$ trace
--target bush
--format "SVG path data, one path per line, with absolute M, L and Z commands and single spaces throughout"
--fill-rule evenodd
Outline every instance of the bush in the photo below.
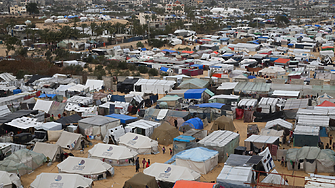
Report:
M 138 42 L 136 45 L 137 47 L 144 48 L 144 44 L 142 42 Z
M 152 76 L 157 76 L 158 74 L 158 70 L 154 68 L 151 68 L 148 72 L 149 75 Z
M 93 72 L 94 76 L 98 76 L 96 77 L 101 80 L 103 75 L 104 77 L 106 74 L 105 70 L 104 70 L 102 65 L 97 65 L 99 66 L 95 67 L 94 74 Z
M 167 41 L 160 40 L 156 39 L 150 39 L 149 41 L 148 39 L 148 44 L 151 46 L 159 48 L 163 47 L 166 43 L 167 45 Z
M 148 68 L 145 66 L 139 66 L 138 69 L 140 73 L 144 74 L 148 73 Z
M 118 69 L 124 70 L 128 68 L 128 64 L 125 62 L 119 62 L 117 66 Z
M 93 71 L 91 67 L 88 67 L 88 72 L 92 72 Z
M 168 76 L 168 73 L 164 72 L 160 74 L 162 75 L 160 76 Z
M 134 64 L 130 64 L 128 67 L 129 70 L 132 71 L 136 70 L 137 68 Z

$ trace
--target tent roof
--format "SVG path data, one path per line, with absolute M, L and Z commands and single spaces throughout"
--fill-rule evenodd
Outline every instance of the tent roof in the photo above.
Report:
M 44 123 L 40 125 L 35 127 L 36 130 L 47 130 L 45 131 L 50 130 L 61 130 L 62 128 L 62 124 L 57 122 L 48 122 Z
M 183 180 L 179 180 L 174 184 L 173 188 L 196 188 L 194 187 L 199 188 L 213 188 L 215 184 L 215 183 L 200 182 L 192 181 Z
M 222 130 L 235 131 L 235 127 L 233 121 L 233 120 L 223 115 L 223 116 L 220 117 L 215 120 L 212 126 L 211 130 L 215 131 L 218 130 Z
M 27 129 L 33 127 L 39 126 L 43 124 L 42 122 L 38 122 L 36 118 L 20 117 L 22 118 L 17 118 L 11 121 L 12 122 L 5 123 L 8 125 L 21 129 Z
M 127 132 L 129 133 L 127 133 L 119 138 L 119 143 L 123 145 L 128 146 L 132 148 L 151 148 L 152 146 L 151 142 L 152 140 L 153 139 L 149 139 L 151 138 L 138 134 L 134 133 Z
M 335 104 L 331 102 L 326 100 L 327 101 L 325 101 L 319 105 L 316 106 L 327 107 L 335 107 Z
M 174 141 L 185 142 L 190 142 L 194 140 L 195 140 L 195 138 L 191 136 L 179 135 L 181 136 L 176 137 L 173 139 Z
M 318 136 L 319 134 L 320 128 L 318 125 L 317 127 L 311 126 L 301 126 L 297 125 L 294 130 L 294 134 L 305 135 Z
M 231 182 L 238 182 L 251 183 L 250 180 L 251 180 L 252 172 L 252 167 L 235 166 L 225 165 L 224 166 L 217 178 L 217 182 L 223 181 L 222 182 L 228 181 Z
M 290 62 L 290 59 L 279 58 L 273 62 L 277 63 L 286 64 L 289 60 Z
M 120 120 L 110 117 L 107 116 L 107 117 L 99 115 L 95 116 L 93 116 L 88 118 L 82 119 L 78 121 L 79 125 L 81 123 L 91 124 L 90 125 L 100 126 L 113 122 L 119 121 Z
M 191 89 L 202 88 L 206 88 L 208 86 L 209 82 L 209 81 L 201 79 L 195 78 L 191 79 L 189 79 L 182 82 L 178 87 L 178 88 L 185 89 Z
M 91 156 L 91 157 L 102 158 L 110 159 L 115 160 L 120 160 L 132 158 L 138 155 L 137 154 L 137 153 L 124 146 L 115 145 L 109 144 L 105 144 L 99 143 L 95 145 L 94 146 L 94 147 L 88 151 Z
M 104 84 L 104 81 L 102 80 L 95 80 L 87 79 L 86 84 L 86 85 L 84 86 L 89 87 L 90 90 L 100 90 Z
M 75 174 L 55 173 L 42 173 L 36 176 L 36 179 L 29 185 L 33 188 L 40 188 L 51 187 L 56 184 L 57 185 L 62 185 L 63 187 L 70 188 L 75 188 L 79 187 L 88 188 L 90 187 L 93 181 L 92 179 L 86 178 L 80 175 Z
M 213 158 L 214 156 L 219 154 L 218 151 L 212 150 L 202 147 L 195 147 L 197 148 L 192 148 L 184 151 L 184 152 L 176 154 L 176 158 L 179 159 L 188 160 L 198 162 L 204 162 L 208 160 L 209 159 Z
M 78 121 L 82 119 L 78 114 L 74 114 L 70 116 L 61 117 L 63 118 L 56 120 L 56 122 L 58 122 L 62 124 L 63 126 L 68 125 L 72 123 L 78 123 Z
M 230 143 L 230 141 L 234 140 L 235 138 L 239 137 L 239 134 L 234 132 L 222 130 L 218 130 L 213 132 L 209 135 L 204 138 L 198 142 L 200 144 L 206 146 L 214 146 L 223 147 Z
M 269 129 L 277 125 L 281 126 L 282 127 L 286 128 L 290 130 L 293 128 L 293 124 L 284 120 L 280 118 L 270 121 L 268 121 L 265 126 L 266 129 Z
M 62 131 L 62 132 L 59 138 L 56 143 L 58 145 L 62 147 L 63 148 L 68 148 L 68 145 L 70 145 L 75 142 L 79 142 L 81 137 L 84 137 L 81 134 L 73 133 L 65 131 Z
M 37 100 L 33 109 L 34 110 L 38 110 L 43 111 L 47 113 L 48 113 L 53 103 L 53 101 L 47 101 L 41 100 Z
M 252 135 L 246 139 L 245 142 L 249 142 L 262 143 L 272 144 L 277 140 L 280 138 L 275 136 L 270 136 L 256 135 Z
M 14 173 L 9 173 L 5 171 L 0 171 L 0 185 L 3 185 L 5 187 L 9 186 L 12 187 L 12 183 L 14 183 L 18 188 L 21 184 L 21 181 L 19 177 Z
M 9 113 L 9 114 L 0 118 L 0 124 L 6 123 L 12 121 L 14 119 L 21 117 L 26 116 L 30 114 L 37 114 L 38 111 L 36 110 L 21 110 L 11 113 Z
M 157 140 L 159 144 L 168 145 L 172 144 L 174 138 L 179 136 L 180 135 L 178 130 L 175 127 L 171 125 L 167 122 L 163 122 L 159 127 L 155 128 L 152 135 L 151 136 L 152 139 Z
M 69 156 L 63 161 L 57 165 L 58 169 L 62 172 L 73 174 L 90 175 L 97 175 L 107 171 L 112 168 L 112 166 L 98 159 L 85 158 L 77 157 L 73 157 Z
M 153 163 L 150 167 L 143 170 L 143 173 L 147 175 L 154 176 L 157 180 L 174 183 L 178 180 L 191 180 L 189 181 L 197 180 L 199 179 L 201 175 L 197 172 L 189 169 L 190 168 L 174 165 L 158 163 Z
M 153 188 L 158 188 L 158 186 L 155 177 L 147 175 L 141 172 L 140 172 L 136 174 L 131 178 L 126 181 L 123 187 L 126 188 L 144 188 L 148 187 Z
M 180 97 L 176 95 L 167 95 L 162 98 L 158 100 L 158 102 L 165 101 L 176 101 L 182 98 L 183 97 Z
M 194 105 L 197 106 L 201 108 L 215 108 L 220 109 L 226 104 L 218 103 L 203 103 L 202 104 L 198 104 Z
M 48 156 L 50 160 L 52 160 L 56 157 L 57 153 L 59 153 L 58 151 L 60 150 L 60 146 L 56 144 L 52 144 L 40 142 L 36 142 L 36 143 L 33 149 L 34 152 L 44 154 L 47 158 Z

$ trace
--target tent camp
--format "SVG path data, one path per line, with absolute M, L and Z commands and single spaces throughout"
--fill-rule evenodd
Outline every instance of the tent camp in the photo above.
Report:
M 222 130 L 218 130 L 213 132 L 209 135 L 198 142 L 198 145 L 209 149 L 215 150 L 219 152 L 219 162 L 224 162 L 227 160 L 228 156 L 229 155 L 234 153 L 234 149 L 239 146 L 240 135 L 237 133 L 229 131 Z
M 34 152 L 43 154 L 51 160 L 49 161 L 55 161 L 57 157 L 58 158 L 59 158 L 61 153 L 62 153 L 62 150 L 59 145 L 55 144 L 52 144 L 40 142 L 36 142 L 36 143 L 33 149 Z
M 76 188 L 82 187 L 83 188 L 91 188 L 93 180 L 88 178 L 86 178 L 80 175 L 75 174 L 55 173 L 42 173 L 38 175 L 37 174 L 36 178 L 30 185 L 31 188 L 38 188 L 53 187 L 58 186 L 56 187 Z
M 232 119 L 229 118 L 223 115 L 223 116 L 220 117 L 215 120 L 213 124 L 211 129 L 212 131 L 221 130 L 235 131 L 235 127 Z
M 183 166 L 200 173 L 201 174 L 206 174 L 212 170 L 218 163 L 218 159 L 219 153 L 218 151 L 212 150 L 202 147 L 195 147 L 197 148 L 192 148 L 176 154 L 176 165 L 181 166 Z
M 156 181 L 155 177 L 148 175 L 145 174 L 141 172 L 140 172 L 136 174 L 132 177 L 133 178 L 128 179 L 124 184 L 123 188 L 158 188 L 158 185 Z
M 253 181 L 253 176 L 252 167 L 236 166 L 224 165 L 224 166 L 221 171 L 217 178 L 216 182 L 220 184 L 219 185 L 224 187 L 227 188 L 236 188 L 249 187 L 251 186 L 244 183 L 252 183 Z
M 78 122 L 78 126 L 81 134 L 91 136 L 100 136 L 101 140 L 102 139 L 106 136 L 108 129 L 110 129 L 116 127 L 120 125 L 120 121 L 121 120 L 117 119 L 103 116 L 97 115 L 99 116 L 95 116 L 79 120 Z
M 4 159 L 3 161 L 0 161 L 0 170 L 2 171 L 6 171 L 12 173 L 17 173 L 21 175 L 21 176 L 30 172 L 41 166 L 45 161 L 46 163 L 46 157 L 42 154 L 26 149 L 22 149 L 15 152 L 9 156 Z
M 146 136 L 150 137 L 154 131 L 154 129 L 161 125 L 160 124 L 160 123 L 152 121 L 146 120 L 140 119 L 142 120 L 140 120 L 127 124 L 125 128 L 125 132 L 130 132 L 140 134 L 144 136 Z
M 81 146 L 80 144 L 83 137 L 81 134 L 66 132 L 68 131 L 62 131 L 62 132 L 59 138 L 56 143 L 58 145 L 62 147 L 63 148 L 68 149 L 72 149 L 77 150 L 81 148 Z
M 201 129 L 205 128 L 202 126 L 204 126 L 202 120 L 200 118 L 196 117 L 197 118 L 193 118 L 186 121 L 179 127 L 179 130 L 182 131 L 186 132 L 187 130 L 194 129 Z
M 176 165 L 172 165 L 159 163 L 154 163 L 149 167 L 143 170 L 143 173 L 147 175 L 153 176 L 155 177 L 157 181 L 159 181 L 161 186 L 164 187 L 172 187 L 174 183 L 178 180 L 184 180 L 197 181 L 200 179 L 201 175 L 197 172 L 189 169 L 189 168 Z
M 137 153 L 124 146 L 113 145 L 109 144 L 105 144 L 97 143 L 99 144 L 94 145 L 94 147 L 88 151 L 88 157 L 94 159 L 101 159 L 99 160 L 105 159 L 105 162 L 110 164 L 114 166 L 121 166 L 134 165 L 134 162 L 137 155 Z
M 60 173 L 78 174 L 81 175 L 88 176 L 92 179 L 95 180 L 99 180 L 98 176 L 102 175 L 104 179 L 105 177 L 106 179 L 107 174 L 114 175 L 114 169 L 111 165 L 104 162 L 98 159 L 76 157 L 73 157 L 69 156 L 63 161 L 57 165 L 57 167 Z
M 21 181 L 20 178 L 16 175 L 18 174 L 13 173 L 9 173 L 5 171 L 0 171 L 0 184 L 2 187 L 3 188 L 13 188 L 13 184 L 17 187 L 23 186 L 21 185 Z
M 180 135 L 178 130 L 173 126 L 172 126 L 167 122 L 163 122 L 160 126 L 156 128 L 150 138 L 158 141 L 158 144 L 167 145 L 165 146 L 172 144 L 174 138 Z
M 158 153 L 158 142 L 149 138 L 145 136 L 133 133 L 126 133 L 126 134 L 119 138 L 119 144 L 125 146 L 138 153 L 139 154 L 145 154 Z

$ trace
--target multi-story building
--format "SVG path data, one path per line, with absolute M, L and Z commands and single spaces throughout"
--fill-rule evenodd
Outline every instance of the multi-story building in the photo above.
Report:
M 166 24 L 165 17 L 164 15 L 161 15 L 149 13 L 139 13 L 138 18 L 140 20 L 140 24 L 142 25 L 147 24 L 149 23 L 150 27 L 160 28 L 164 28 Z M 153 15 L 155 16 L 152 16 Z M 155 19 L 152 19 L 153 18 Z
M 175 1 L 177 2 L 166 4 L 165 7 L 165 12 L 171 14 L 184 14 L 184 4 L 182 4 L 178 1 Z
M 13 14 L 17 14 L 26 13 L 26 7 L 22 6 L 15 5 L 15 6 L 10 7 L 10 12 L 8 13 Z
M 180 0 L 180 3 L 183 4 L 184 4 L 184 6 L 192 7 L 196 7 L 198 4 L 198 0 Z

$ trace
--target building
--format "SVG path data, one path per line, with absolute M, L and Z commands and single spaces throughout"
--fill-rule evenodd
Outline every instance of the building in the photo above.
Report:
M 10 14 L 17 14 L 26 13 L 26 7 L 22 6 L 14 5 L 16 6 L 10 7 Z
M 145 13 L 139 13 L 138 18 L 140 20 L 140 24 L 142 25 L 147 24 L 148 21 L 150 26 L 151 27 L 160 28 L 164 28 L 166 24 L 165 17 L 164 15 L 153 14 L 148 12 L 143 12 Z M 156 19 L 152 19 L 153 17 L 153 15 L 155 15 L 154 18 Z M 147 16 L 147 20 L 146 18 Z
M 184 4 L 182 4 L 178 1 L 174 2 L 173 4 L 173 2 L 165 5 L 165 12 L 171 14 L 184 14 Z
M 184 6 L 192 7 L 196 7 L 198 4 L 198 0 L 180 0 L 180 3 L 186 5 Z

